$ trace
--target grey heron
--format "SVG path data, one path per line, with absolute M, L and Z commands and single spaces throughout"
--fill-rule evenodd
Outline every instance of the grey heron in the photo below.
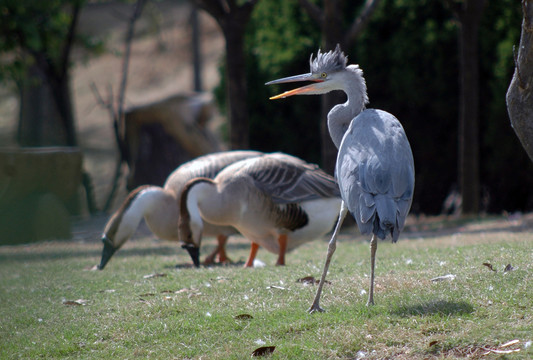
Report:
M 225 167 L 237 161 L 261 155 L 261 152 L 251 151 L 228 151 L 205 155 L 192 160 L 181 165 L 169 175 L 163 187 L 148 185 L 138 187 L 131 192 L 121 206 L 110 218 L 105 226 L 102 237 L 104 246 L 99 269 L 102 270 L 113 255 L 134 233 L 143 217 L 152 232 L 160 238 L 172 241 L 178 241 L 178 226 L 179 204 L 181 192 L 185 184 L 191 179 L 201 176 L 213 178 Z M 234 228 L 223 226 L 217 226 L 210 224 L 205 225 L 205 234 L 217 236 L 218 246 L 206 259 L 207 263 L 212 262 L 218 253 L 221 261 L 226 261 L 225 246 L 228 236 L 237 232 Z M 199 267 L 199 259 L 195 249 L 185 245 L 195 265 Z
M 304 81 L 309 81 L 313 83 L 270 98 L 277 99 L 295 95 L 306 95 L 323 94 L 335 90 L 343 90 L 347 96 L 347 101 L 332 108 L 327 117 L 327 123 L 330 136 L 338 150 L 335 172 L 343 201 L 340 212 L 339 219 L 329 244 L 324 268 L 314 301 L 308 312 L 323 311 L 319 304 L 322 289 L 332 256 L 336 248 L 336 239 L 340 228 L 348 211 L 353 215 L 362 234 L 372 234 L 370 243 L 371 255 L 371 269 L 368 305 L 373 305 L 375 257 L 377 246 L 377 238 L 383 239 L 390 233 L 393 242 L 397 241 L 411 206 L 415 182 L 413 157 L 408 139 L 400 122 L 391 114 L 381 110 L 365 109 L 368 102 L 366 83 L 359 65 L 347 65 L 347 58 L 337 44 L 336 50 L 323 53 L 319 50 L 316 59 L 311 53 L 310 64 L 310 73 L 288 77 L 269 82 L 265 85 Z
M 179 230 L 180 240 L 196 248 L 200 248 L 204 222 L 235 227 L 244 237 L 252 242 L 250 254 L 244 267 L 252 267 L 255 256 L 260 246 L 271 252 L 278 254 L 277 265 L 285 265 L 285 253 L 304 243 L 321 237 L 333 228 L 340 208 L 341 200 L 338 187 L 334 178 L 326 173 L 317 166 L 283 153 L 271 153 L 237 162 L 225 168 L 214 179 L 200 178 L 190 180 L 185 186 L 181 196 Z

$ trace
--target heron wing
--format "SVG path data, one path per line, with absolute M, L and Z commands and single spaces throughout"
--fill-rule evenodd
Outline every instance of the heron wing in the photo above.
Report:
M 403 226 L 411 204 L 414 187 L 414 164 L 410 147 L 402 127 L 398 120 L 391 115 L 382 111 L 372 110 L 366 110 L 354 119 L 344 137 L 339 150 L 336 168 L 336 173 L 342 197 L 359 226 L 360 230 L 363 234 L 374 233 L 382 239 L 390 232 L 395 242 Z

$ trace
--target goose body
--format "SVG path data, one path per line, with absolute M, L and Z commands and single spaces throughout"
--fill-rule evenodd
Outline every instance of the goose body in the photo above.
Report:
M 336 220 L 341 202 L 339 190 L 335 180 L 315 165 L 307 163 L 300 159 L 286 154 L 268 154 L 234 163 L 223 170 L 213 179 L 199 178 L 190 180 L 185 187 L 181 198 L 179 232 L 183 241 L 199 248 L 206 223 L 229 226 L 233 227 L 252 242 L 252 249 L 245 266 L 252 266 L 257 250 L 260 246 L 278 255 L 278 264 L 283 266 L 285 253 L 306 242 L 319 238 L 331 230 Z
M 178 232 L 179 203 L 182 189 L 189 180 L 201 176 L 208 178 L 213 178 L 224 168 L 237 161 L 261 155 L 263 153 L 252 151 L 229 151 L 205 155 L 183 164 L 170 174 L 163 187 L 148 185 L 141 186 L 131 191 L 121 206 L 111 217 L 106 224 L 102 237 L 104 245 L 99 269 L 103 269 L 112 256 L 135 232 L 143 217 L 151 231 L 159 238 L 172 241 L 179 241 Z M 229 226 L 220 226 L 206 223 L 204 230 L 205 235 L 218 237 L 219 247 L 208 257 L 207 262 L 211 261 L 219 250 L 223 261 L 225 256 L 224 247 L 227 236 L 236 233 L 235 229 Z

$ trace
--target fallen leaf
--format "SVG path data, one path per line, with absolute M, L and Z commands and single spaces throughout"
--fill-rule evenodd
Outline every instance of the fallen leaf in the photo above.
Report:
M 437 344 L 439 342 L 435 340 L 434 340 L 429 343 L 429 347 L 431 347 Z
M 508 347 L 509 347 L 513 345 L 516 345 L 521 341 L 517 339 L 506 342 L 506 343 L 503 344 L 496 348 L 488 347 L 484 347 L 483 350 L 485 350 L 485 353 L 482 353 L 483 356 L 491 353 L 502 354 L 509 354 L 515 352 L 519 352 L 520 348 L 501 350 Z
M 251 356 L 253 357 L 260 356 L 265 356 L 269 355 L 273 353 L 275 349 L 275 346 L 263 346 L 265 347 L 260 347 L 256 349 L 253 351 Z
M 63 300 L 63 304 L 65 305 L 72 306 L 83 306 L 87 305 L 87 300 L 81 299 L 77 299 L 79 300 Z
M 253 319 L 253 316 L 248 314 L 241 314 L 234 316 L 234 319 L 239 320 L 246 320 Z
M 447 274 L 447 275 L 436 277 L 431 279 L 432 282 L 436 282 L 441 281 L 450 280 L 450 281 L 455 279 L 456 277 L 456 275 L 451 274 Z
M 509 354 L 514 352 L 518 352 L 521 350 L 519 349 L 502 350 L 494 349 L 485 349 L 488 351 L 482 354 L 483 355 L 487 355 L 491 353 L 504 354 Z
M 501 345 L 500 344 L 500 348 L 504 348 L 512 345 L 517 344 L 521 341 L 517 339 L 514 340 L 510 341 Z
M 100 290 L 99 293 L 113 293 L 117 291 L 114 289 L 107 289 L 105 290 Z
M 280 286 L 272 285 L 271 286 L 267 286 L 267 289 L 273 289 L 271 288 L 282 290 L 286 290 L 286 288 Z
M 483 265 L 487 267 L 492 271 L 497 272 L 497 270 L 493 268 L 492 264 L 491 264 L 487 262 L 483 263 Z
M 513 266 L 511 264 L 507 264 L 504 270 L 504 272 L 508 272 L 514 270 Z
M 169 290 L 162 290 L 161 293 L 175 293 L 175 291 Z
M 153 293 L 143 293 L 145 294 L 140 294 L 139 297 L 155 296 L 155 294 Z
M 151 274 L 143 276 L 144 279 L 148 279 L 160 277 L 165 277 L 168 275 L 165 273 L 154 273 L 156 274 Z
M 189 292 L 193 290 L 188 288 L 183 288 L 174 292 L 176 293 L 176 294 Z
M 320 280 L 312 276 L 308 276 L 301 278 L 297 279 L 297 281 L 295 282 L 306 284 L 319 284 Z M 327 280 L 325 280 L 326 285 L 327 284 L 331 284 L 331 282 Z
M 297 279 L 297 282 L 307 284 L 312 284 L 319 283 L 319 280 L 315 279 L 316 278 L 312 276 L 308 276 L 306 277 L 305 277 Z

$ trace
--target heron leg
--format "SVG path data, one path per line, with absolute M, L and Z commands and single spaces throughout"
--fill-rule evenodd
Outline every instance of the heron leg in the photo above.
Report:
M 245 264 L 244 263 L 244 267 L 253 267 L 253 263 L 256 256 L 257 252 L 259 248 L 259 244 L 252 242 L 251 247 L 250 253 L 248 258 Z
M 375 256 L 377 249 L 377 245 L 378 241 L 377 236 L 373 234 L 370 242 L 371 258 L 371 268 L 370 283 L 369 296 L 367 304 L 367 306 L 374 305 L 373 295 L 374 289 L 374 278 L 375 260 Z
M 341 205 L 341 209 L 337 223 L 331 239 L 328 245 L 328 249 L 325 263 L 323 271 L 318 287 L 314 300 L 311 306 L 308 310 L 308 313 L 321 312 L 325 311 L 319 305 L 322 290 L 329 267 L 332 256 L 336 249 L 336 241 L 338 233 L 344 220 L 348 210 L 343 201 Z
M 279 248 L 279 252 L 278 259 L 276 265 L 278 266 L 282 265 L 281 266 L 285 265 L 285 256 L 287 245 L 287 240 L 288 242 L 287 236 L 286 234 L 282 234 L 278 236 Z

